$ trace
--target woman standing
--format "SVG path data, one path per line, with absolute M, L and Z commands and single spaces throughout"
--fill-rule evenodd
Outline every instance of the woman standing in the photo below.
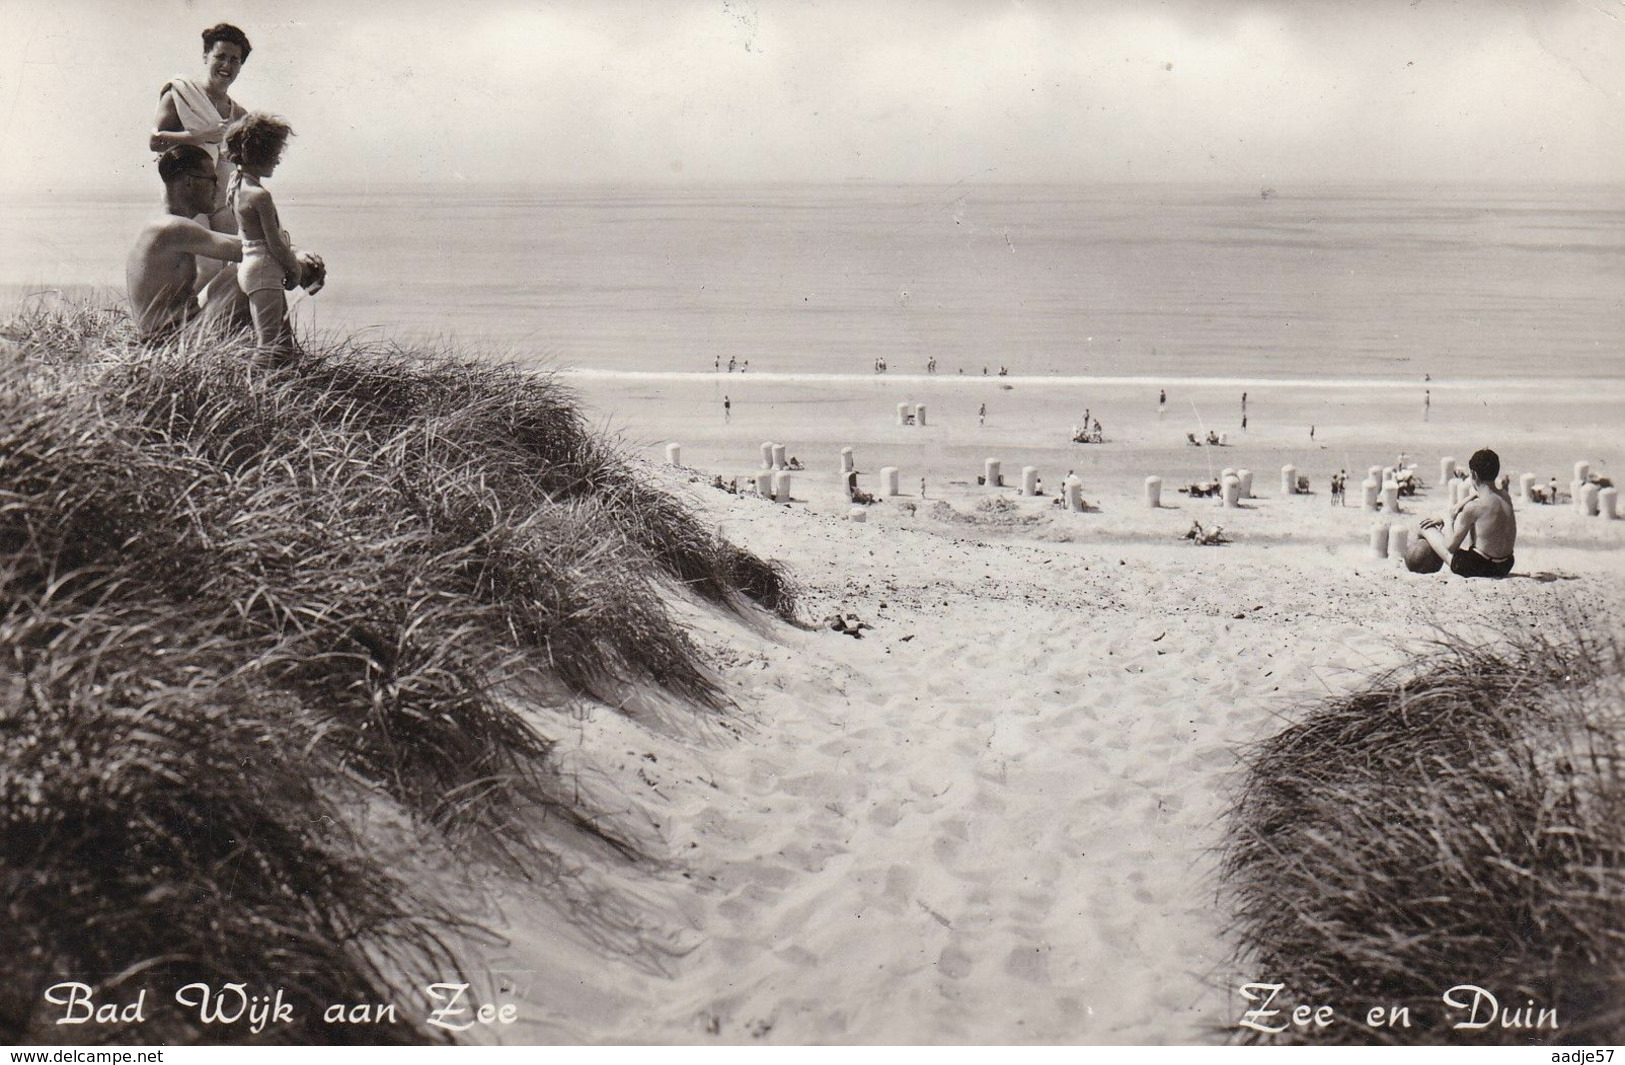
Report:
M 213 206 L 209 216 L 209 227 L 218 232 L 235 233 L 237 229 L 233 213 L 226 204 L 226 190 L 233 168 L 220 150 L 226 124 L 247 113 L 228 94 L 252 48 L 243 30 L 223 22 L 202 32 L 204 67 L 203 76 L 177 75 L 163 86 L 149 146 L 157 154 L 179 145 L 194 145 L 206 151 L 215 163 L 217 179 Z

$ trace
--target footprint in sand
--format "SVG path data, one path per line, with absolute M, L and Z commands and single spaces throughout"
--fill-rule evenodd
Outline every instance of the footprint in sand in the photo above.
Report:
M 894 904 L 901 910 L 912 900 L 918 877 L 917 873 L 907 865 L 894 864 L 887 870 L 883 896 L 887 901 Z
M 937 970 L 943 975 L 956 980 L 965 979 L 974 969 L 974 962 L 968 953 L 955 944 L 951 943 L 940 952 L 937 962 Z
M 1050 951 L 1046 945 L 1029 945 L 1014 946 L 1007 956 L 1004 968 L 1006 973 L 1018 979 L 1034 984 L 1047 985 L 1051 983 L 1050 968 Z
M 791 844 L 782 851 L 783 858 L 796 869 L 806 873 L 821 873 L 831 858 L 848 853 L 848 849 L 844 846 L 832 843 L 815 841 L 812 845 Z
M 789 965 L 798 968 L 811 968 L 819 964 L 820 958 L 815 954 L 799 946 L 793 945 L 787 945 L 773 952 L 775 957 Z
M 883 800 L 875 805 L 868 814 L 866 820 L 871 824 L 886 828 L 893 828 L 901 821 L 905 813 L 905 805 L 897 800 Z

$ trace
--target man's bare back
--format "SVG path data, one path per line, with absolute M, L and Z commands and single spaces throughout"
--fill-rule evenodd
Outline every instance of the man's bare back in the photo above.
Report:
M 127 292 L 140 336 L 150 340 L 178 328 L 204 310 L 227 321 L 237 316 L 241 301 L 233 298 L 237 286 L 211 283 L 199 303 L 197 255 L 229 263 L 242 260 L 242 243 L 235 235 L 217 233 L 191 220 L 207 212 L 214 198 L 215 170 L 208 153 L 194 146 L 182 146 L 167 150 L 158 163 L 164 186 L 164 210 L 142 228 L 128 256 L 126 266 Z M 233 272 L 222 270 L 216 278 L 234 280 Z
M 198 255 L 229 261 L 241 261 L 241 242 L 236 237 L 215 233 L 189 218 L 166 213 L 149 221 L 140 231 L 126 261 L 127 291 L 140 335 L 147 339 L 178 327 L 201 312 L 196 292 Z
M 1497 487 L 1480 485 L 1462 508 L 1456 520 L 1456 527 L 1469 526 L 1470 547 L 1489 559 L 1507 558 L 1513 555 L 1516 536 L 1516 521 L 1512 502 L 1507 492 Z
M 1449 523 L 1433 518 L 1420 522 L 1419 532 L 1439 559 L 1455 574 L 1466 577 L 1503 577 L 1509 574 L 1514 563 L 1516 523 L 1512 501 L 1507 491 L 1497 485 L 1500 466 L 1499 456 L 1489 449 L 1479 449 L 1468 462 L 1472 477 L 1471 494 L 1451 510 Z M 1412 570 L 1432 571 L 1425 567 L 1411 565 Z

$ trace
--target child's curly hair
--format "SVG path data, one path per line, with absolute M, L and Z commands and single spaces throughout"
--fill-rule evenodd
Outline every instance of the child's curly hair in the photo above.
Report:
M 279 159 L 289 137 L 294 135 L 291 126 L 281 118 L 264 112 L 251 112 L 229 125 L 225 135 L 224 143 L 228 160 L 240 166 L 255 166 L 273 162 Z

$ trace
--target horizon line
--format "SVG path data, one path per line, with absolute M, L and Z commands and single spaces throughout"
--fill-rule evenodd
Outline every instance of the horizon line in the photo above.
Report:
M 288 179 L 292 185 L 325 190 L 409 189 L 444 190 L 562 189 L 575 191 L 601 189 L 656 189 L 669 192 L 726 188 L 967 188 L 1129 189 L 1134 188 L 1186 188 L 1246 190 L 1284 199 L 1305 191 L 1432 187 L 1446 189 L 1604 189 L 1625 188 L 1625 180 L 1594 178 L 1412 178 L 1324 179 L 1242 181 L 1234 179 L 1140 179 L 1078 180 L 1044 179 L 950 180 L 855 178 L 817 180 L 724 178 L 699 181 L 646 178 L 590 181 L 561 179 L 533 180 L 518 179 L 478 180 L 447 178 L 428 180 L 377 180 L 361 178 L 310 180 L 298 176 Z M 15 195 L 132 195 L 154 192 L 159 186 L 155 170 L 150 184 L 123 177 L 100 184 L 75 180 L 52 184 L 14 185 L 0 180 L 0 197 Z

